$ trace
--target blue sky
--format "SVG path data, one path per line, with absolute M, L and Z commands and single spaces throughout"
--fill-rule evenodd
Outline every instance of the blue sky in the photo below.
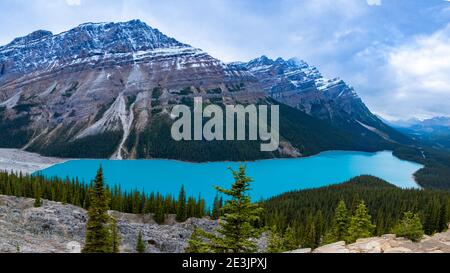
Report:
M 203 49 L 223 61 L 246 61 L 264 55 L 271 57 L 298 57 L 319 68 L 326 77 L 339 76 L 353 86 L 372 111 L 388 119 L 422 118 L 440 115 L 450 115 L 450 2 L 443 0 L 231 0 L 167 0 L 161 1 L 139 0 L 1 0 L 0 8 L 0 44 L 6 44 L 15 37 L 25 35 L 37 29 L 44 29 L 58 33 L 85 22 L 124 21 L 131 19 L 140 19 L 181 41 Z

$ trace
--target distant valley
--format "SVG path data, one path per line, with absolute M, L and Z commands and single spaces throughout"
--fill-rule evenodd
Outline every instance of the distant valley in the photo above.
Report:
M 446 149 L 450 150 L 450 117 L 435 117 L 430 119 L 420 120 L 415 120 L 415 119 L 404 121 L 393 122 L 392 126 L 396 128 L 400 131 L 414 139 L 424 142 L 426 144 L 436 148 L 437 149 Z

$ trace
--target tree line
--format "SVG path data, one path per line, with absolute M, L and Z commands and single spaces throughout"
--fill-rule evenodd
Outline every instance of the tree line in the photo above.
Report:
M 205 198 L 199 197 L 187 197 L 183 186 L 177 198 L 169 194 L 165 195 L 153 192 L 147 193 L 137 190 L 128 191 L 122 190 L 120 186 L 112 186 L 104 185 L 108 201 L 108 208 L 117 211 L 125 213 L 142 214 L 153 214 L 154 218 L 157 223 L 163 223 L 168 214 L 173 214 L 177 215 L 177 220 L 182 222 L 191 217 L 201 218 L 210 214 L 209 210 L 206 206 Z M 39 207 L 42 203 L 42 199 L 74 205 L 85 209 L 89 209 L 91 202 L 90 195 L 94 186 L 94 182 L 88 183 L 81 182 L 77 179 L 62 179 L 55 177 L 49 178 L 39 175 L 26 175 L 4 172 L 0 172 L 0 194 L 19 197 L 35 198 L 35 206 Z M 219 202 L 216 206 L 220 206 Z
M 102 168 L 92 183 L 86 184 L 74 180 L 0 173 L 0 194 L 35 198 L 35 206 L 42 206 L 42 199 L 46 199 L 81 206 L 88 209 L 88 219 L 85 252 L 119 252 L 120 234 L 117 227 L 117 221 L 107 213 L 110 209 L 132 213 L 153 213 L 158 222 L 164 222 L 165 213 L 175 214 L 178 221 L 183 221 L 190 217 L 201 217 L 208 215 L 214 219 L 220 219 L 219 226 L 212 234 L 197 228 L 193 233 L 186 251 L 193 253 L 213 252 L 218 253 L 242 253 L 258 251 L 255 241 L 266 230 L 269 235 L 269 252 L 278 252 L 308 247 L 313 248 L 337 241 L 353 242 L 360 238 L 392 233 L 417 241 L 425 234 L 431 234 L 445 230 L 450 220 L 450 192 L 413 189 L 400 189 L 380 179 L 370 176 L 357 177 L 343 184 L 316 189 L 291 192 L 260 202 L 252 202 L 249 194 L 252 179 L 246 176 L 245 166 L 236 171 L 231 170 L 235 180 L 230 189 L 215 187 L 224 197 L 217 195 L 214 201 L 212 210 L 206 209 L 202 198 L 187 198 L 184 187 L 181 188 L 177 199 L 169 195 L 152 194 L 148 195 L 138 191 L 122 192 L 119 186 L 110 188 L 104 182 Z M 136 247 L 136 252 L 144 252 L 146 247 L 140 231 Z
M 269 227 L 276 227 L 275 232 L 282 235 L 286 233 L 293 233 L 292 237 L 296 238 L 292 244 L 297 246 L 314 248 L 333 241 L 330 231 L 334 229 L 333 225 L 336 209 L 345 207 L 346 214 L 350 218 L 362 211 L 366 211 L 370 218 L 370 235 L 377 236 L 390 233 L 401 221 L 405 217 L 405 213 L 412 213 L 415 219 L 420 219 L 424 233 L 430 235 L 447 229 L 450 221 L 450 192 L 414 189 L 404 189 L 398 188 L 380 179 L 370 176 L 362 176 L 353 179 L 346 183 L 317 189 L 289 192 L 270 199 L 264 202 L 265 214 L 263 218 L 265 225 Z M 339 236 L 339 240 L 350 242 L 354 240 Z M 358 234 L 351 230 L 349 234 Z M 347 227 L 341 229 L 347 231 Z M 364 208 L 360 207 L 364 203 Z

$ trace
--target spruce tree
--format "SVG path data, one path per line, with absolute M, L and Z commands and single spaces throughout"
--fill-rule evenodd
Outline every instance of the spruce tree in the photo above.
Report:
M 332 221 L 332 225 L 329 232 L 325 235 L 324 242 L 325 243 L 327 244 L 336 242 L 341 241 L 345 241 L 347 234 L 349 222 L 349 218 L 348 213 L 345 202 L 341 200 L 338 205 L 335 211 L 335 213 Z
M 309 213 L 306 220 L 306 228 L 304 232 L 304 235 L 302 247 L 310 248 L 314 249 L 318 246 L 317 241 L 317 234 L 316 225 L 314 217 L 311 213 Z
M 112 252 L 114 253 L 118 253 L 120 252 L 120 248 L 121 238 L 120 233 L 118 229 L 117 222 L 116 218 L 115 218 L 111 216 L 110 219 L 111 232 L 111 236 Z
M 210 235 L 200 229 L 196 228 L 193 232 L 188 242 L 188 246 L 185 250 L 186 253 L 208 253 L 213 252 L 206 240 L 204 239 Z
M 216 195 L 214 199 L 212 212 L 211 217 L 212 220 L 217 220 L 220 218 L 221 212 L 220 214 L 221 206 L 219 195 Z
M 163 198 L 160 194 L 157 194 L 155 202 L 155 207 L 154 220 L 159 224 L 163 224 L 165 221 L 165 211 L 164 207 Z
M 283 249 L 285 251 L 289 251 L 294 250 L 299 248 L 298 239 L 297 241 L 295 229 L 290 226 L 288 226 L 284 234 L 282 239 Z
M 182 186 L 180 191 L 179 194 L 177 205 L 177 207 L 176 220 L 179 222 L 185 222 L 187 219 L 186 199 L 186 194 L 184 188 L 184 186 Z
M 139 253 L 145 253 L 146 248 L 145 245 L 145 244 L 142 237 L 142 232 L 141 230 L 138 234 L 137 242 L 136 247 L 136 251 Z
M 37 208 L 42 206 L 41 193 L 41 191 L 38 183 L 36 183 L 35 188 L 35 196 L 34 207 L 36 207 Z
M 268 242 L 267 252 L 270 253 L 280 253 L 284 251 L 283 243 L 283 239 L 278 232 L 276 226 L 275 226 L 271 228 L 269 237 Z
M 231 170 L 234 176 L 235 182 L 230 189 L 224 189 L 216 186 L 216 190 L 228 196 L 223 209 L 224 216 L 221 217 L 221 222 L 217 231 L 220 235 L 203 232 L 200 235 L 205 238 L 208 243 L 202 250 L 210 250 L 217 253 L 246 253 L 257 252 L 256 243 L 250 239 L 259 237 L 261 233 L 261 228 L 255 226 L 260 220 L 263 209 L 257 204 L 252 203 L 249 195 L 250 187 L 252 179 L 246 176 L 246 169 L 242 165 L 238 171 Z M 197 244 L 202 242 L 197 240 L 193 243 Z
M 393 228 L 393 232 L 398 236 L 400 237 L 404 237 L 416 242 L 420 241 L 424 234 L 423 227 L 419 215 L 409 211 L 404 213 L 404 216 L 402 220 Z
M 110 217 L 108 214 L 108 201 L 104 183 L 102 166 L 98 171 L 92 188 L 90 194 L 90 206 L 88 212 L 88 220 L 86 230 L 86 241 L 83 249 L 83 253 L 109 253 L 113 252 L 112 245 L 110 225 Z
M 371 217 L 368 212 L 363 200 L 358 206 L 355 212 L 354 216 L 351 217 L 350 224 L 348 230 L 347 242 L 350 243 L 356 242 L 355 241 L 360 238 L 366 238 L 372 236 L 372 233 L 375 227 L 371 221 Z

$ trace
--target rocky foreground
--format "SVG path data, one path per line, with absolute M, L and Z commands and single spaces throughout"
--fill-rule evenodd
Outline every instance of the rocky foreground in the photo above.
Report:
M 87 219 L 87 214 L 85 210 L 74 206 L 44 200 L 42 208 L 34 208 L 34 199 L 19 198 L 0 195 L 0 253 L 20 252 L 25 253 L 76 253 L 80 252 L 85 236 L 85 226 Z M 138 215 L 110 212 L 118 221 L 118 226 L 122 239 L 121 252 L 129 253 L 135 252 L 136 241 L 139 231 L 142 231 L 143 238 L 147 245 L 146 251 L 150 253 L 178 253 L 183 252 L 195 227 L 211 232 L 217 227 L 217 222 L 206 219 L 190 219 L 183 223 L 177 223 L 172 216 L 168 218 L 165 225 L 159 225 L 155 223 L 150 215 Z M 386 235 L 379 237 L 360 239 L 355 244 L 346 245 L 343 241 L 313 249 L 298 249 L 289 253 L 427 253 L 450 253 L 450 231 L 429 236 L 425 236 L 421 242 L 414 243 L 404 238 L 398 238 L 394 235 Z M 263 251 L 266 247 L 266 237 L 258 241 L 259 248 Z
M 288 253 L 450 253 L 450 231 L 439 233 L 432 236 L 425 236 L 420 242 L 415 243 L 405 238 L 398 238 L 393 234 L 389 234 L 378 237 L 359 239 L 355 243 L 348 245 L 343 242 L 338 242 L 320 247 L 314 250 L 308 249 L 299 249 Z
M 85 236 L 85 226 L 87 219 L 87 214 L 85 210 L 74 206 L 44 200 L 42 208 L 33 208 L 34 199 L 19 198 L 6 196 L 0 196 L 0 253 L 20 252 L 25 253 L 75 253 L 80 252 Z M 205 219 L 190 219 L 184 223 L 177 223 L 170 216 L 166 225 L 157 225 L 150 216 L 126 214 L 115 212 L 111 212 L 118 221 L 118 226 L 122 239 L 121 252 L 134 252 L 139 231 L 142 231 L 144 241 L 147 243 L 147 252 L 154 253 L 174 253 L 183 252 L 195 227 L 210 231 L 217 227 L 217 222 Z

